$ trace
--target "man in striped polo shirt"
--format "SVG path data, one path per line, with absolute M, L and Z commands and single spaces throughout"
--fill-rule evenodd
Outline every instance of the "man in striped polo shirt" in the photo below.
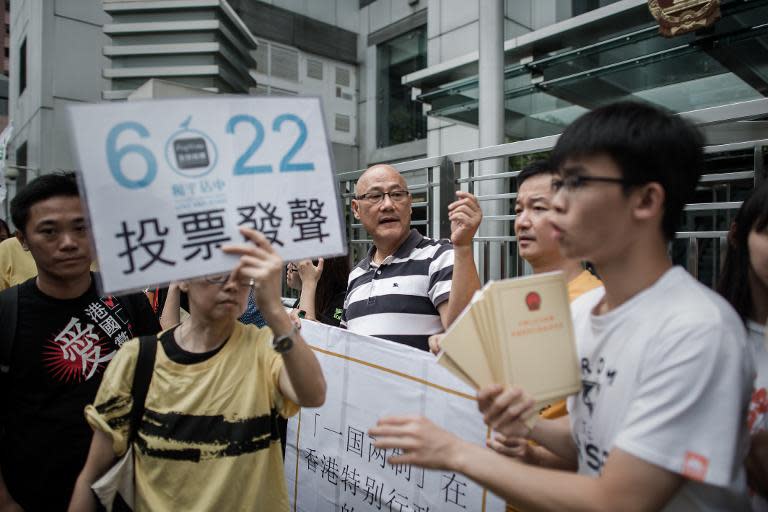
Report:
M 373 239 L 374 245 L 366 256 L 352 271 L 349 278 L 341 326 L 358 333 L 379 337 L 429 351 L 428 339 L 430 335 L 443 332 L 458 316 L 480 285 L 472 250 L 472 239 L 482 219 L 482 213 L 475 196 L 458 190 L 457 200 L 448 206 L 451 223 L 451 240 L 431 240 L 410 227 L 412 199 L 404 179 L 397 170 L 388 165 L 374 165 L 358 179 L 352 204 L 353 213 Z

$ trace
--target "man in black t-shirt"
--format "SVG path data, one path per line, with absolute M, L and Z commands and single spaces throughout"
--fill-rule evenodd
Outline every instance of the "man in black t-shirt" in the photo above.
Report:
M 41 176 L 19 192 L 11 203 L 11 213 L 22 243 L 33 255 L 39 275 L 17 286 L 18 315 L 7 372 L 0 383 L 0 473 L 0 510 L 18 503 L 26 511 L 51 511 L 66 510 L 77 477 L 85 462 L 92 433 L 83 416 L 84 406 L 93 401 L 105 368 L 122 344 L 133 337 L 158 332 L 160 327 L 145 296 L 138 294 L 121 297 L 99 297 L 95 283 L 96 275 L 90 272 L 91 254 L 86 225 L 75 179 L 70 173 Z

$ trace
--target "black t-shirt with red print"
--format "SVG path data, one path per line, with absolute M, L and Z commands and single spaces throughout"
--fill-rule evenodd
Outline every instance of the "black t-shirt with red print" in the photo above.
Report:
M 53 511 L 66 509 L 76 479 L 85 462 L 92 434 L 84 418 L 83 408 L 93 401 L 107 365 L 121 345 L 133 337 L 158 333 L 160 327 L 147 299 L 142 293 L 119 297 L 99 297 L 94 281 L 88 291 L 78 298 L 63 300 L 47 296 L 39 290 L 34 278 L 19 285 L 18 321 L 6 389 L 1 390 L 4 407 L 3 422 L 4 434 L 0 442 L 0 464 L 5 482 L 13 498 L 27 511 L 42 510 Z

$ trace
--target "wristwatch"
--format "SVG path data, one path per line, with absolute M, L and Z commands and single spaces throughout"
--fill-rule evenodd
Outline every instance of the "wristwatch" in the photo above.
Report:
M 291 330 L 287 333 L 280 336 L 274 337 L 273 334 L 272 346 L 275 351 L 279 353 L 284 353 L 290 350 L 293 346 L 294 342 L 292 337 L 298 332 L 297 326 L 292 322 Z

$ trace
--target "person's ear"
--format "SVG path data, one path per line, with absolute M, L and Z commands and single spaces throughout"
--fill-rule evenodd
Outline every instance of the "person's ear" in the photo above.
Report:
M 661 219 L 664 213 L 665 191 L 661 184 L 656 182 L 651 182 L 638 187 L 633 194 L 635 196 L 633 209 L 635 217 L 639 220 L 647 220 L 657 218 Z
M 21 230 L 17 230 L 16 233 L 16 237 L 24 250 L 29 251 L 25 238 Z
M 351 204 L 352 211 L 355 218 L 359 220 L 360 218 L 359 207 L 359 203 L 356 199 L 352 199 Z

